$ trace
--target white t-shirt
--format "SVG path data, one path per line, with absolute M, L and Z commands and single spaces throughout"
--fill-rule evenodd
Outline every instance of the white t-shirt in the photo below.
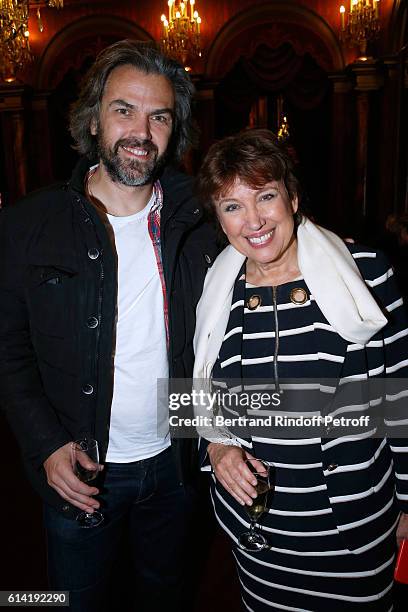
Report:
M 106 462 L 126 463 L 152 457 L 170 445 L 168 426 L 168 407 L 164 401 L 158 406 L 157 395 L 157 379 L 168 379 L 168 363 L 162 287 L 152 242 L 148 230 L 148 215 L 154 202 L 154 194 L 143 210 L 133 215 L 124 217 L 107 216 L 113 230 L 118 260 L 118 294 L 116 340 L 114 360 L 114 385 L 108 448 Z

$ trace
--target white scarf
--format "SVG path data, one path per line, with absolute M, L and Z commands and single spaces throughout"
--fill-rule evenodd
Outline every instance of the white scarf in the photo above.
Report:
M 387 320 L 368 289 L 352 256 L 342 240 L 334 233 L 313 223 L 305 217 L 299 226 L 297 231 L 298 245 L 298 264 L 304 279 L 324 316 L 339 335 L 351 342 L 364 345 L 381 329 L 386 325 Z
M 366 285 L 352 256 L 342 240 L 332 232 L 316 225 L 305 217 L 298 228 L 297 236 L 298 248 L 298 264 L 304 279 L 319 307 L 330 324 L 339 335 L 350 342 L 365 345 L 381 329 L 387 324 L 387 320 Z M 232 292 L 236 277 L 246 257 L 229 244 L 218 257 L 206 276 L 203 294 L 197 308 L 197 322 L 195 340 L 196 350 L 199 344 L 202 349 L 206 343 L 201 345 L 201 339 L 212 336 L 215 328 L 224 326 L 220 333 L 224 333 L 232 297 Z

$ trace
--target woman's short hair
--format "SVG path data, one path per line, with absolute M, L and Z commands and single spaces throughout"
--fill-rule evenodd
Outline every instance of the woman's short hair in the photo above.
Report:
M 197 180 L 197 193 L 209 217 L 214 219 L 215 215 L 214 203 L 220 197 L 227 193 L 237 179 L 254 189 L 259 188 L 271 181 L 282 181 L 291 200 L 300 195 L 300 185 L 294 173 L 294 165 L 285 146 L 277 138 L 272 132 L 266 129 L 247 129 L 237 134 L 227 137 L 211 146 L 202 164 Z M 296 219 L 297 223 L 301 220 L 301 213 Z
M 179 63 L 165 56 L 151 43 L 128 40 L 124 40 L 113 44 L 102 51 L 84 78 L 78 100 L 72 105 L 70 113 L 70 132 L 75 142 L 75 148 L 82 154 L 92 158 L 97 155 L 97 138 L 90 133 L 91 121 L 98 123 L 102 98 L 107 80 L 111 72 L 119 66 L 129 65 L 146 74 L 162 75 L 168 79 L 174 90 L 175 98 L 174 121 L 172 134 L 168 150 L 168 158 L 172 161 L 180 160 L 188 147 L 196 142 L 196 131 L 192 123 L 191 108 L 191 103 L 194 92 L 194 87 L 187 73 Z

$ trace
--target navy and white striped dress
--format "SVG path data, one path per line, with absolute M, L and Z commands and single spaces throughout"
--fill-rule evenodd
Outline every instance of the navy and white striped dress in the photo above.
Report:
M 239 440 L 253 455 L 271 462 L 276 471 L 276 487 L 268 512 L 261 519 L 263 533 L 272 546 L 271 550 L 251 554 L 241 550 L 236 544 L 238 536 L 250 526 L 245 511 L 212 476 L 211 492 L 217 520 L 234 542 L 233 551 L 241 584 L 244 609 L 255 612 L 274 610 L 384 612 L 392 609 L 392 581 L 395 558 L 395 532 L 399 511 L 408 501 L 407 493 L 395 494 L 392 455 L 401 463 L 407 462 L 408 452 L 406 441 L 392 442 L 365 436 L 347 442 L 343 439 L 266 439 L 250 435 Z M 394 320 L 365 347 L 344 341 L 344 353 L 334 354 L 327 350 L 331 339 L 339 337 L 324 318 L 303 279 L 279 286 L 274 297 L 271 287 L 249 287 L 240 273 L 235 285 L 230 317 L 219 356 L 213 370 L 213 380 L 244 378 L 273 379 L 276 374 L 274 364 L 276 355 L 279 378 L 317 377 L 324 371 L 327 375 L 344 377 L 367 374 L 386 375 L 377 364 L 382 359 L 387 372 L 406 376 L 408 349 L 404 308 L 392 282 L 392 270 L 379 265 L 375 252 L 351 247 L 368 285 L 374 289 Z M 308 298 L 304 305 L 292 304 L 290 290 L 300 287 L 306 291 Z M 247 308 L 248 300 L 254 293 L 261 297 L 261 305 L 253 311 Z M 337 453 L 335 468 L 327 468 L 328 461 L 333 461 L 332 453 Z M 278 325 L 278 347 L 276 347 L 276 321 Z M 384 359 L 383 346 L 387 346 L 388 356 Z M 404 475 L 398 474 L 405 486 Z

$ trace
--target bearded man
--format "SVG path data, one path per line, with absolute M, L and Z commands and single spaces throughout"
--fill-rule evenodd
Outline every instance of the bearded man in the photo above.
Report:
M 170 438 L 166 403 L 157 401 L 157 379 L 191 377 L 193 361 L 192 343 L 197 305 L 206 270 L 217 253 L 213 233 L 202 221 L 202 212 L 191 192 L 191 179 L 171 169 L 192 142 L 191 100 L 194 88 L 183 68 L 148 45 L 123 40 L 102 51 L 91 69 L 70 117 L 70 131 L 82 156 L 68 183 L 37 192 L 0 214 L 0 400 L 21 447 L 28 476 L 43 500 L 47 538 L 50 587 L 70 591 L 71 611 L 101 612 L 104 608 L 109 577 L 124 532 L 131 545 L 134 568 L 134 585 L 138 611 L 182 610 L 185 547 L 193 507 L 191 485 L 194 469 L 194 440 Z M 95 485 L 81 481 L 73 468 L 72 442 L 81 439 L 98 441 L 101 471 Z M 100 516 L 100 525 L 85 529 L 77 518 L 83 512 Z

